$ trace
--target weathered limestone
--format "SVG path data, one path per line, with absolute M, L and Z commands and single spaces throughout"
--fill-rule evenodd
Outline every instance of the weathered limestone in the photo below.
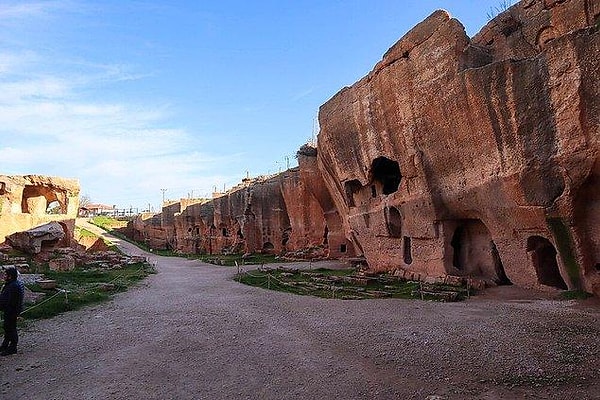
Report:
M 50 270 L 55 271 L 70 271 L 74 269 L 76 265 L 74 257 L 69 255 L 65 255 L 60 257 L 54 258 L 48 261 L 48 266 Z
M 342 218 L 324 182 L 321 170 L 319 170 L 317 160 L 317 149 L 306 144 L 298 151 L 297 156 L 300 172 L 300 179 L 307 188 L 307 190 L 317 202 L 319 208 L 314 211 L 312 215 L 318 215 L 322 214 L 325 220 L 325 225 L 323 234 L 324 242 L 327 246 L 328 250 L 328 256 L 332 258 L 351 257 L 356 253 L 352 236 L 346 237 L 344 227 L 345 219 Z M 310 220 L 305 222 L 310 224 Z
M 452 275 L 475 276 L 497 283 L 511 282 L 525 286 L 547 285 L 562 288 L 583 289 L 600 294 L 600 207 L 598 146 L 600 39 L 597 29 L 600 0 L 543 1 L 527 0 L 516 5 L 493 20 L 471 41 L 460 23 L 439 10 L 409 32 L 388 51 L 370 74 L 349 88 L 345 88 L 321 107 L 319 117 L 318 164 L 338 211 L 346 217 L 345 235 L 354 239 L 374 270 L 388 270 L 399 267 L 429 276 Z
M 34 175 L 20 176 L 14 176 L 0 175 L 0 243 L 4 242 L 7 236 L 16 232 L 21 232 L 53 221 L 59 223 L 65 236 L 65 245 L 69 245 L 73 237 L 74 228 L 79 204 L 79 185 L 78 180 Z

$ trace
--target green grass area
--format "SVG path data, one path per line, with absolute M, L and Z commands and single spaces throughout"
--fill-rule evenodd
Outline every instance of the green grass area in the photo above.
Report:
M 75 230 L 75 235 L 78 237 L 85 238 L 92 237 L 97 237 L 97 235 L 90 231 L 84 228 L 78 227 L 76 225 Z
M 108 240 L 105 239 L 100 237 L 94 233 L 84 228 L 78 227 L 76 225 L 75 230 L 75 237 L 78 238 L 84 238 L 101 239 L 104 243 L 107 246 L 108 250 L 114 251 L 120 253 L 122 253 L 120 249 L 114 244 Z
M 389 275 L 383 274 L 371 277 L 356 275 L 355 269 L 331 270 L 326 269 L 304 270 L 292 270 L 279 269 L 275 270 L 256 270 L 242 273 L 236 277 L 238 281 L 245 284 L 262 288 L 303 295 L 310 295 L 325 298 L 348 299 L 396 298 L 429 300 L 454 301 L 466 298 L 470 295 L 465 288 L 442 285 L 423 284 L 419 282 L 405 281 Z
M 221 254 L 217 255 L 199 254 L 189 254 L 181 253 L 170 250 L 152 249 L 147 244 L 135 241 L 114 232 L 112 234 L 138 246 L 139 248 L 157 255 L 169 257 L 178 257 L 197 260 L 216 265 L 225 266 L 232 266 L 241 265 L 259 265 L 277 263 L 283 263 L 288 261 L 282 259 L 275 255 L 271 254 L 254 254 L 244 257 L 240 254 L 229 254 L 225 255 Z
M 136 263 L 121 269 L 108 270 L 88 269 L 79 269 L 64 272 L 50 271 L 45 271 L 44 276 L 57 282 L 57 288 L 44 290 L 37 284 L 28 284 L 27 287 L 34 292 L 44 294 L 33 304 L 26 304 L 22 316 L 23 320 L 20 324 L 24 324 L 29 320 L 49 318 L 62 313 L 107 300 L 114 294 L 126 290 L 155 271 L 150 265 L 143 263 Z
M 96 216 L 91 219 L 90 222 L 91 223 L 106 230 L 110 232 L 116 229 L 127 227 L 128 221 L 124 220 L 121 220 L 114 218 L 106 216 Z
M 237 265 L 257 265 L 277 263 L 286 262 L 275 255 L 269 254 L 254 254 L 244 258 L 239 254 L 233 254 L 231 255 L 193 255 L 193 258 L 201 260 L 201 261 L 217 265 L 230 266 L 235 266 L 237 261 Z

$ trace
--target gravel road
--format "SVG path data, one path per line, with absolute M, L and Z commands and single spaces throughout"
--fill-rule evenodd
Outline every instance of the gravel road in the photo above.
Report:
M 241 285 L 233 280 L 234 270 L 179 258 L 170 258 L 147 254 L 125 242 L 116 240 L 127 252 L 147 255 L 159 271 L 128 292 L 116 295 L 112 301 L 34 323 L 21 333 L 19 354 L 0 358 L 0 399 L 449 399 L 600 399 L 600 307 L 567 301 L 555 301 L 529 293 L 525 296 L 511 288 L 501 288 L 459 303 L 442 303 L 393 299 L 346 301 L 292 295 Z

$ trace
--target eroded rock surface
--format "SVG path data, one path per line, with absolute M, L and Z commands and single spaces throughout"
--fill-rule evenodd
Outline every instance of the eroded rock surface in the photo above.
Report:
M 65 233 L 62 226 L 57 222 L 52 222 L 21 232 L 14 233 L 6 237 L 6 240 L 13 248 L 21 250 L 27 253 L 36 254 L 40 253 L 43 246 L 48 247 L 58 245 L 65 237 Z
M 254 253 L 288 254 L 292 257 L 323 258 L 354 254 L 352 245 L 343 235 L 341 216 L 337 212 L 327 190 L 323 185 L 316 164 L 316 148 L 310 155 L 299 155 L 301 166 L 272 176 L 247 179 L 227 193 L 218 194 L 210 201 L 185 199 L 176 203 L 165 205 L 160 215 L 141 215 L 132 224 L 135 239 L 145 241 L 155 248 L 169 248 L 180 252 L 193 254 Z
M 73 238 L 75 222 L 79 205 L 79 195 L 80 189 L 78 180 L 35 175 L 15 176 L 0 175 L 0 243 L 4 242 L 7 236 L 16 232 L 20 232 L 52 222 L 58 222 L 61 226 L 66 238 L 65 245 L 70 245 Z
M 392 271 L 419 281 L 453 276 L 493 285 L 513 283 L 525 287 L 580 289 L 600 294 L 600 123 L 600 0 L 524 0 L 494 18 L 474 38 L 468 38 L 462 25 L 443 11 L 436 11 L 393 45 L 369 74 L 350 87 L 343 89 L 320 108 L 318 145 L 302 147 L 298 154 L 299 168 L 262 180 L 252 180 L 209 202 L 163 209 L 164 214 L 137 221 L 137 235 L 183 252 L 266 251 L 279 253 L 307 246 L 323 246 L 329 257 L 362 256 L 373 271 Z
M 429 276 L 466 275 L 481 277 L 492 283 L 514 283 L 525 286 L 542 285 L 600 292 L 600 207 L 598 146 L 600 39 L 597 28 L 600 0 L 548 1 L 522 1 L 494 19 L 471 40 L 460 23 L 441 10 L 434 13 L 397 42 L 367 76 L 349 88 L 344 89 L 321 107 L 319 117 L 318 158 L 320 170 L 340 213 L 347 218 L 346 236 L 355 238 L 373 270 L 403 268 Z

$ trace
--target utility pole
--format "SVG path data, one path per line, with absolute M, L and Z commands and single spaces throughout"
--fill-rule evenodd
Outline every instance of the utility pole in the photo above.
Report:
M 162 202 L 163 206 L 165 202 L 165 191 L 166 193 L 167 189 L 160 189 L 162 193 Z

